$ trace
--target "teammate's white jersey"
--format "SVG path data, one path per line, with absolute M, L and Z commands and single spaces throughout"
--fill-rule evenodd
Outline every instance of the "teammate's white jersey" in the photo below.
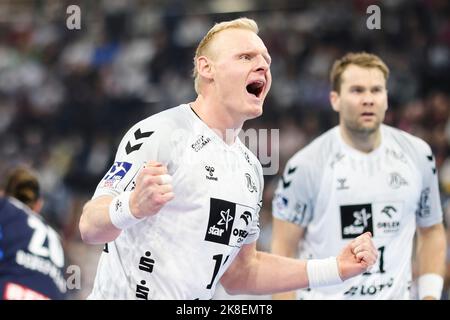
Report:
M 146 161 L 154 160 L 167 165 L 176 197 L 164 206 L 158 213 L 122 231 L 119 237 L 106 245 L 99 262 L 91 299 L 211 299 L 218 281 L 234 259 L 242 245 L 256 241 L 259 234 L 259 212 L 263 187 L 262 167 L 256 157 L 237 139 L 230 147 L 194 113 L 187 103 L 165 111 L 145 119 L 131 128 L 120 143 L 113 166 L 99 184 L 93 198 L 103 195 L 115 196 L 124 191 L 133 190 L 136 178 Z
M 298 298 L 316 299 L 409 299 L 409 287 L 411 283 L 411 264 L 413 237 L 417 226 L 425 227 L 442 222 L 442 211 L 440 203 L 435 164 L 430 148 L 425 142 L 407 133 L 382 124 L 381 129 L 381 145 L 369 154 L 362 153 L 350 147 L 343 141 L 338 127 L 331 129 L 295 155 L 288 161 L 282 178 L 279 183 L 273 203 L 273 216 L 306 227 L 305 237 L 299 248 L 299 257 L 304 258 L 323 258 L 338 255 L 340 251 L 350 240 L 367 231 L 373 233 L 373 240 L 379 254 L 378 261 L 368 273 L 352 278 L 339 285 L 310 290 L 298 290 Z

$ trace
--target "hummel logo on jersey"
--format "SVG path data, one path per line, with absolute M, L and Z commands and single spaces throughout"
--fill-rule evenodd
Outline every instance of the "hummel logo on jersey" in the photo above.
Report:
M 356 205 L 340 206 L 341 216 L 342 236 L 344 239 L 357 237 L 365 232 L 370 231 L 373 235 L 372 210 L 372 204 L 362 204 L 360 205 Z
M 131 163 L 125 162 L 115 162 L 108 173 L 107 173 L 103 179 L 103 183 L 102 187 L 111 188 L 115 188 L 116 185 L 123 179 L 126 174 L 130 169 L 132 165 Z
M 244 152 L 244 156 L 246 160 L 249 164 L 251 164 L 249 156 L 247 152 Z
M 345 185 L 346 182 L 346 178 L 339 178 L 341 179 L 337 179 L 337 180 L 339 184 L 337 188 L 337 190 L 342 190 L 349 189 L 349 187 Z
M 154 132 L 154 131 L 145 132 L 141 132 L 141 130 L 139 127 L 134 133 L 134 135 L 136 142 L 143 139 L 151 136 Z M 138 143 L 134 145 L 131 144 L 131 140 L 127 142 L 125 149 L 127 154 L 129 154 L 140 149 L 143 143 Z
M 433 154 L 429 155 L 428 154 L 427 158 L 430 162 L 434 163 L 434 158 Z M 432 170 L 433 174 L 437 173 L 436 172 L 436 167 L 433 167 Z
M 247 185 L 248 190 L 252 193 L 255 192 L 257 192 L 257 188 L 255 184 L 252 179 L 251 175 L 247 173 L 245 173 L 245 174 Z
M 205 166 L 205 168 L 208 172 L 210 174 L 206 175 L 206 179 L 211 180 L 218 181 L 218 177 L 215 177 L 214 174 L 215 168 L 211 166 Z
M 284 176 L 281 177 L 283 185 L 283 188 L 285 188 L 289 187 L 292 181 L 288 181 L 288 177 L 296 171 L 297 167 L 292 167 L 294 168 L 288 168 L 287 175 L 286 177 Z
M 404 185 L 408 185 L 407 181 L 398 173 L 397 172 L 393 172 L 390 174 L 389 183 L 390 187 L 394 188 L 392 189 L 397 189 Z
M 298 167 L 293 167 L 295 168 L 288 168 L 288 175 L 289 175 L 295 172 L 297 168 Z

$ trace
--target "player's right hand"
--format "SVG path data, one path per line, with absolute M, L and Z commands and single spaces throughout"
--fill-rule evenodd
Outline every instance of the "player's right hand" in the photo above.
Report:
M 136 180 L 136 187 L 130 195 L 129 206 L 132 214 L 138 219 L 154 215 L 169 201 L 173 199 L 174 195 L 170 176 L 168 175 L 167 166 L 155 161 L 151 161 L 146 163 L 146 164 L 139 174 Z
M 354 239 L 344 247 L 340 254 L 337 258 L 340 278 L 344 280 L 362 273 L 366 271 L 374 265 L 378 257 L 378 252 L 373 242 L 371 232 L 367 232 Z

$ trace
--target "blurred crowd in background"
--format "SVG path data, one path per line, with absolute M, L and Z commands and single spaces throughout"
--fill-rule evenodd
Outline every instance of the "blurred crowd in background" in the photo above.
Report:
M 260 26 L 260 34 L 272 57 L 273 86 L 264 106 L 264 116 L 246 123 L 245 128 L 280 129 L 280 141 L 269 149 L 280 154 L 280 174 L 287 159 L 317 136 L 337 124 L 337 116 L 330 107 L 328 74 L 333 61 L 349 51 L 368 51 L 380 55 L 390 68 L 389 91 L 389 108 L 385 122 L 422 138 L 430 144 L 437 159 L 442 203 L 448 224 L 450 216 L 450 4 L 447 0 L 335 1 L 299 1 L 283 0 L 241 1 L 229 0 L 199 1 L 166 0 L 152 1 L 124 0 L 104 1 L 0 0 L 0 175 L 16 164 L 27 163 L 39 172 L 45 200 L 43 215 L 60 233 L 64 241 L 68 264 L 79 264 L 82 269 L 82 289 L 72 292 L 71 298 L 84 298 L 89 293 L 101 247 L 83 245 L 77 228 L 82 206 L 92 195 L 97 184 L 111 165 L 120 139 L 134 123 L 159 111 L 191 101 L 195 98 L 192 75 L 192 60 L 197 43 L 215 22 L 245 16 L 255 19 Z M 261 222 L 263 230 L 258 244 L 261 250 L 270 250 L 271 200 L 278 176 L 265 176 L 266 187 Z M 76 3 L 81 9 L 81 30 L 69 30 L 66 26 L 66 7 Z M 381 30 L 370 30 L 366 27 L 367 7 L 372 4 L 379 4 L 381 11 Z

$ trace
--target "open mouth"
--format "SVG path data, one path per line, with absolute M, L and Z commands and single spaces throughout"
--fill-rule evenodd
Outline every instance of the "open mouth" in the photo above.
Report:
M 265 81 L 258 80 L 257 81 L 253 81 L 249 83 L 246 87 L 247 92 L 253 95 L 258 98 L 260 97 L 263 91 L 265 83 L 263 82 Z

